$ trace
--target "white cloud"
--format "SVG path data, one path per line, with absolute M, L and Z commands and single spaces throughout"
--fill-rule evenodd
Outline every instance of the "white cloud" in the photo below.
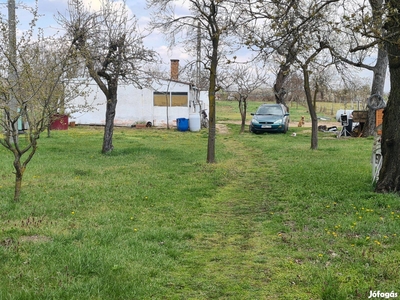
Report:
M 84 0 L 82 1 L 86 8 L 92 11 L 96 11 L 100 10 L 101 6 L 101 1 L 99 0 Z

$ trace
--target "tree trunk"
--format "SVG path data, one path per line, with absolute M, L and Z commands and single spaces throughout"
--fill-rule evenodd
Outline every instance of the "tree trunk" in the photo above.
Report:
M 400 115 L 400 49 L 398 43 L 399 35 L 394 33 L 399 31 L 400 27 L 396 19 L 392 24 L 389 24 L 389 35 L 391 34 L 395 34 L 390 41 L 394 42 L 388 42 L 387 48 L 388 52 L 391 88 L 389 99 L 384 112 L 382 128 L 382 136 L 381 149 L 383 157 L 382 167 L 379 174 L 379 178 L 374 191 L 382 193 L 391 192 L 400 193 Z M 395 8 L 400 9 L 400 5 L 398 1 L 389 1 L 393 6 Z
M 215 101 L 216 87 L 216 79 L 218 60 L 218 49 L 219 39 L 218 34 L 215 34 L 213 40 L 212 39 L 213 44 L 213 48 L 210 67 L 210 74 L 209 99 L 209 133 L 208 138 L 207 159 L 207 163 L 215 163 L 215 149 L 216 127 L 216 105 Z
M 20 162 L 21 157 L 20 156 L 16 156 L 14 162 L 14 167 L 16 172 L 16 176 L 14 194 L 14 200 L 15 202 L 19 202 L 20 200 L 22 185 L 23 174 L 25 170 L 25 167 L 22 166 Z
M 290 74 L 290 68 L 292 64 L 293 64 L 295 60 L 295 56 L 292 53 L 295 42 L 293 42 L 288 50 L 287 54 L 285 56 L 285 63 L 281 64 L 273 87 L 275 96 L 276 103 L 279 104 L 283 104 L 287 109 L 289 112 L 289 108 L 286 104 L 286 92 L 284 88 L 284 85 L 287 79 Z
M 109 85 L 108 94 L 106 108 L 106 117 L 104 133 L 102 151 L 102 153 L 107 153 L 113 150 L 113 137 L 114 121 L 116 112 L 117 100 L 117 90 L 118 84 L 114 82 L 110 84 Z
M 274 86 L 273 85 L 274 90 L 275 100 L 277 104 L 282 104 L 286 106 L 287 108 L 285 101 L 286 92 L 284 88 L 284 84 L 289 74 L 290 70 L 290 65 L 288 64 L 282 64 L 279 69 Z
M 18 175 L 16 174 L 15 188 L 14 195 L 14 200 L 15 202 L 19 202 L 20 200 L 22 185 L 22 180 L 23 176 L 22 174 Z
M 378 52 L 377 61 L 375 66 L 373 70 L 373 80 L 371 90 L 371 95 L 379 95 L 383 96 L 384 92 L 384 88 L 387 68 L 388 62 L 388 55 L 386 49 L 382 47 L 379 47 Z M 368 107 L 368 118 L 363 130 L 363 136 L 366 137 L 374 135 L 376 124 L 376 110 Z
M 317 81 L 315 84 L 315 88 L 313 98 L 313 107 L 315 112 L 317 109 L 317 105 L 316 105 L 318 93 L 319 93 L 319 85 Z
M 308 66 L 303 64 L 302 68 L 304 79 L 304 88 L 306 96 L 307 103 L 312 123 L 312 130 L 311 145 L 311 149 L 314 150 L 318 149 L 318 120 L 316 112 L 313 104 L 313 100 L 310 87 L 309 75 Z
M 383 96 L 387 68 L 388 62 L 388 54 L 384 44 L 380 44 L 378 48 L 377 59 L 375 66 L 373 68 L 373 79 L 371 89 L 371 95 L 379 95 Z M 382 15 L 384 12 L 384 0 L 369 0 L 372 11 L 373 18 L 377 25 L 377 27 L 383 27 L 384 23 Z M 362 133 L 365 138 L 374 134 L 376 123 L 376 110 L 368 107 L 368 114 L 367 121 L 365 125 Z
M 239 101 L 239 108 L 241 116 L 241 125 L 240 134 L 243 134 L 245 130 L 246 121 L 247 105 L 247 99 L 245 99 L 241 98 Z
M 216 126 L 216 118 L 215 120 L 216 115 L 215 92 L 215 74 L 211 74 L 210 77 L 209 99 L 209 132 L 208 137 L 207 158 L 207 163 L 215 163 L 215 148 Z

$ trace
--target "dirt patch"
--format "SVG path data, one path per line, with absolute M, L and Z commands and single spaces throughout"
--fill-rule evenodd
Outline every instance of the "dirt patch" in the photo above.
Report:
M 33 235 L 31 236 L 21 236 L 19 239 L 20 242 L 32 242 L 36 243 L 41 242 L 48 242 L 52 240 L 50 238 L 46 236 L 37 235 Z
M 0 242 L 0 246 L 6 247 L 10 247 L 14 244 L 14 240 L 11 238 L 7 238 L 1 241 Z
M 229 133 L 229 129 L 228 129 L 227 125 L 223 124 L 216 124 L 216 128 L 218 133 L 223 134 L 227 134 Z
M 338 127 L 342 125 L 338 122 L 327 121 L 323 121 L 319 120 L 318 122 L 318 126 L 323 125 L 330 127 L 336 126 Z M 298 122 L 294 122 L 292 121 L 291 120 L 290 125 L 291 128 L 298 127 Z M 305 122 L 305 124 L 301 127 L 312 127 L 312 123 L 310 122 Z

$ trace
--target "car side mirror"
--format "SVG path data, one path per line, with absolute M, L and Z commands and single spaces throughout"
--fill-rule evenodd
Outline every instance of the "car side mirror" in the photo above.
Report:
M 289 113 L 285 113 L 284 116 L 289 116 L 290 114 Z
M 253 116 L 256 114 L 254 113 L 249 114 Z

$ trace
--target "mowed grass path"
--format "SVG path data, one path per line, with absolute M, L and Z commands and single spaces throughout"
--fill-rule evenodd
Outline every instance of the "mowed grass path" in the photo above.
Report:
M 102 128 L 79 127 L 63 132 L 52 132 L 52 138 L 41 138 L 38 152 L 26 171 L 21 203 L 12 203 L 13 183 L 11 157 L 4 149 L 0 149 L 0 299 L 367 299 L 370 289 L 400 293 L 399 253 L 400 205 L 398 196 L 372 193 L 370 157 L 373 139 L 338 138 L 321 132 L 318 151 L 310 151 L 310 131 L 306 128 L 293 128 L 288 134 L 253 135 L 249 133 L 238 135 L 238 125 L 229 125 L 229 133 L 217 136 L 217 164 L 206 164 L 207 132 L 179 132 L 175 130 L 117 128 L 114 137 L 115 150 L 109 155 L 100 155 Z M 296 137 L 289 136 L 292 131 L 298 132 Z

